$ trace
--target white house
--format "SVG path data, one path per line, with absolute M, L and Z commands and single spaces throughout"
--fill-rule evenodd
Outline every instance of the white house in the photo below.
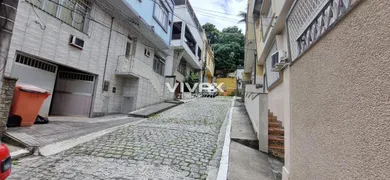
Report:
M 101 0 L 97 1 L 83 0 L 20 0 L 6 68 L 5 75 L 19 78 L 18 82 L 32 84 L 50 91 L 51 95 L 45 102 L 39 114 L 43 116 L 55 115 L 70 116 L 100 116 L 112 113 L 124 113 L 163 101 L 170 98 L 165 86 L 165 82 L 174 81 L 164 77 L 166 76 L 165 68 L 169 69 L 165 64 L 170 46 L 170 39 L 174 7 L 174 2 L 170 0 L 151 1 L 147 0 L 143 1 L 121 0 L 115 1 Z

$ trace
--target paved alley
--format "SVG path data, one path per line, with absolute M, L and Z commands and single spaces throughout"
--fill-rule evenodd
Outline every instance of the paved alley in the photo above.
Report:
M 218 97 L 216 98 L 202 98 L 192 101 L 151 117 L 137 125 L 123 128 L 94 140 L 80 145 L 56 155 L 47 157 L 33 156 L 14 162 L 12 173 L 9 179 L 102 179 L 206 179 L 210 168 L 218 166 L 220 154 L 217 149 L 218 145 L 217 141 L 219 132 L 231 104 L 231 98 Z

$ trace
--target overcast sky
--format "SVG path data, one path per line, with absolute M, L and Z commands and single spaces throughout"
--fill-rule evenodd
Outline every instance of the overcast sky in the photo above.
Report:
M 220 30 L 226 27 L 233 26 L 235 25 L 242 29 L 242 32 L 245 33 L 245 23 L 237 23 L 241 18 L 237 16 L 240 11 L 246 11 L 247 7 L 247 0 L 189 0 L 199 20 L 202 25 L 209 22 L 215 25 Z

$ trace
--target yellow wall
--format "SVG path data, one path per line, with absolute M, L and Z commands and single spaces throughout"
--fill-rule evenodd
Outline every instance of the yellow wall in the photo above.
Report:
M 235 92 L 237 87 L 236 84 L 236 78 L 218 78 L 217 77 L 216 82 L 219 86 L 220 83 L 224 83 L 225 88 L 226 86 L 226 91 L 229 96 L 234 90 Z M 219 94 L 222 95 L 222 93 Z

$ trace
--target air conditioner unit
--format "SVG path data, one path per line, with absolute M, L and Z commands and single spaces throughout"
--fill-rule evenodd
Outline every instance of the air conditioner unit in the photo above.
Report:
M 144 54 L 146 57 L 150 57 L 151 53 L 148 49 L 145 49 Z
M 287 52 L 286 52 L 282 50 L 278 50 L 271 56 L 272 62 L 272 71 L 277 72 L 281 71 L 283 68 L 289 64 L 288 61 Z
M 80 49 L 83 49 L 84 44 L 84 40 L 81 39 L 76 37 L 76 36 L 71 35 L 70 37 L 70 41 L 69 43 L 70 45 Z

